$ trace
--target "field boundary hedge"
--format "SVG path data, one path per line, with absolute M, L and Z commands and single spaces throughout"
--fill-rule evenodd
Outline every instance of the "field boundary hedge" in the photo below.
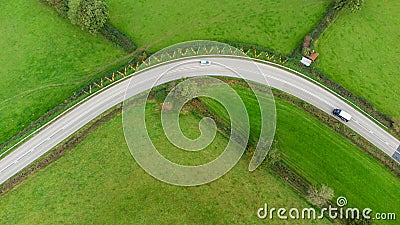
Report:
M 99 30 L 99 33 L 105 38 L 118 46 L 120 46 L 124 51 L 129 53 L 135 51 L 137 48 L 136 44 L 131 40 L 129 36 L 119 30 L 111 24 L 107 22 L 102 29 Z

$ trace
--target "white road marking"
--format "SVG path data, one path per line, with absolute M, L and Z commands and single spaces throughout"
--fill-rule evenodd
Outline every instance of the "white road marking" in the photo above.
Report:
M 6 170 L 10 167 L 16 163 L 14 162 L 10 164 L 6 167 L 0 171 L 0 173 L 1 173 Z
M 35 149 L 44 143 L 48 140 L 50 140 L 48 139 L 44 141 L 43 141 L 34 147 L 33 149 Z
M 62 131 L 64 129 L 62 128 L 52 134 L 50 137 L 51 138 L 54 136 L 58 133 Z

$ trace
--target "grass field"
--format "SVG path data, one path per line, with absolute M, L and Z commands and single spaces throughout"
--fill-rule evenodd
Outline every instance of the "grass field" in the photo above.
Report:
M 107 64 L 124 55 L 123 51 L 115 47 L 101 36 L 93 36 L 72 25 L 66 20 L 62 18 L 51 8 L 37 1 L 28 1 L 18 0 L 0 4 L 0 22 L 2 26 L 0 45 L 1 50 L 0 57 L 1 64 L 0 71 L 1 76 L 0 87 L 0 143 L 4 142 L 27 126 L 43 114 L 68 98 L 80 87 L 85 84 L 97 74 L 91 74 Z
M 334 189 L 336 196 L 346 196 L 350 206 L 361 207 L 369 207 L 376 211 L 389 212 L 393 211 L 396 212 L 400 211 L 400 180 L 393 175 L 385 168 L 374 159 L 356 147 L 343 137 L 336 133 L 313 117 L 298 108 L 276 98 L 277 108 L 277 128 L 276 132 L 277 148 L 283 153 L 283 159 L 288 165 L 313 184 L 326 184 Z M 250 95 L 248 89 L 241 87 L 234 86 L 246 104 L 250 118 L 251 125 L 253 130 L 250 134 L 258 136 L 260 127 L 258 125 L 260 116 L 256 100 L 253 95 Z M 212 109 L 217 108 L 213 100 L 204 101 Z M 216 113 L 221 114 L 219 109 Z
M 102 224 L 210 223 L 266 223 L 257 219 L 254 212 L 266 202 L 275 207 L 307 206 L 306 202 L 275 176 L 262 169 L 250 174 L 247 170 L 248 159 L 242 159 L 236 167 L 224 177 L 210 184 L 198 187 L 184 188 L 168 185 L 158 181 L 147 174 L 135 163 L 126 147 L 122 132 L 121 117 L 117 117 L 96 131 L 71 152 L 38 173 L 30 177 L 14 190 L 0 197 L 0 223 L 27 224 L 47 223 Z M 100 37 L 93 36 L 81 31 L 56 15 L 54 10 L 36 1 L 19 1 L 0 4 L 0 21 L 4 27 L 0 41 L 1 51 L 0 55 L 2 80 L 0 84 L 0 143 L 13 136 L 47 111 L 69 97 L 79 87 L 95 76 L 94 71 L 124 55 L 122 51 Z M 148 46 L 152 52 L 172 44 L 192 39 L 205 39 L 240 42 L 261 45 L 278 52 L 286 54 L 292 51 L 322 16 L 331 2 L 327 0 L 295 1 L 205 1 L 127 1 L 106 0 L 110 6 L 112 23 L 131 36 L 139 47 Z M 376 212 L 400 212 L 400 181 L 391 174 L 380 164 L 314 118 L 297 108 L 281 101 L 277 101 L 278 123 L 276 137 L 284 162 L 314 184 L 326 184 L 334 189 L 336 196 L 346 196 L 351 206 L 372 208 Z M 361 12 L 342 16 L 329 28 L 317 43 L 317 49 L 320 54 L 316 67 L 358 95 L 365 97 L 376 105 L 378 109 L 395 117 L 400 117 L 400 80 L 394 63 L 400 53 L 398 39 L 400 32 L 397 28 L 400 5 L 397 1 L 367 1 Z M 182 162 L 189 160 L 192 164 L 202 163 L 206 159 L 215 157 L 227 140 L 220 135 L 204 153 L 187 155 L 170 146 L 159 132 L 159 124 L 153 122 L 154 130 L 153 137 L 164 147 L 162 153 L 169 158 Z M 251 115 L 252 135 L 256 134 L 258 129 L 257 112 L 252 106 L 254 101 L 245 90 L 240 90 Z M 196 136 L 198 117 L 190 113 L 181 117 L 188 136 Z M 310 221 L 296 221 L 308 225 Z M 330 221 L 318 221 L 323 225 Z
M 127 148 L 122 131 L 121 115 L 101 127 L 70 152 L 38 173 L 34 175 L 10 192 L 0 197 L 0 223 L 25 224 L 54 224 L 58 223 L 75 224 L 265 224 L 269 222 L 257 219 L 256 211 L 266 203 L 275 207 L 308 207 L 307 203 L 278 178 L 265 170 L 258 170 L 252 173 L 248 172 L 248 160 L 244 158 L 227 174 L 216 181 L 209 184 L 196 187 L 179 187 L 166 184 L 155 179 L 143 171 L 135 162 Z M 197 129 L 199 118 L 191 113 L 181 116 L 184 133 L 190 137 L 195 137 L 199 133 Z M 153 129 L 151 135 L 154 141 L 162 146 L 166 146 L 165 139 L 158 138 L 162 129 Z M 227 139 L 218 134 L 214 143 L 218 150 L 227 143 Z M 160 116 L 150 114 L 149 123 L 160 126 L 160 121 L 152 121 Z M 203 156 L 207 158 L 214 155 L 214 147 L 209 147 Z M 291 221 L 279 220 L 274 220 L 274 224 L 291 224 Z M 313 224 L 329 224 L 326 220 L 318 220 Z M 310 224 L 309 220 L 299 220 L 297 224 Z M 150 103 L 148 109 L 153 112 L 156 106 Z M 174 159 L 180 155 L 171 153 L 170 156 Z
M 327 10 L 332 1 L 326 0 L 292 0 L 276 1 L 270 0 L 266 1 L 246 0 L 235 1 L 225 0 L 220 1 L 204 0 L 200 1 L 170 0 L 137 1 L 119 0 L 106 0 L 110 7 L 111 23 L 131 36 L 136 44 L 141 47 L 146 46 L 152 51 L 156 51 L 175 43 L 191 40 L 209 40 L 239 42 L 260 45 L 281 53 L 289 53 L 300 43 L 302 39 L 314 26 Z
M 348 88 L 352 92 L 369 100 L 381 111 L 386 113 L 393 117 L 400 117 L 400 78 L 398 70 L 398 63 L 400 52 L 400 30 L 398 25 L 400 22 L 400 2 L 395 0 L 383 0 L 381 1 L 365 1 L 365 4 L 360 12 L 341 15 L 335 22 L 323 35 L 319 40 L 317 44 L 317 50 L 320 54 L 317 65 L 317 68 L 326 73 L 329 77 Z

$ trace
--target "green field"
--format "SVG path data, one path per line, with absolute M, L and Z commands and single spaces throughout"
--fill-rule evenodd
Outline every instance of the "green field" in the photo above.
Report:
M 93 72 L 124 55 L 123 51 L 115 47 L 101 36 L 93 36 L 72 25 L 66 20 L 57 15 L 55 10 L 37 1 L 28 1 L 18 0 L 0 4 L 0 22 L 2 26 L 0 45 L 1 50 L 0 57 L 1 64 L 0 71 L 1 76 L 0 87 L 0 143 L 4 142 L 22 130 L 43 114 L 68 98 L 80 87 L 84 85 L 95 76 Z
M 201 223 L 267 224 L 256 217 L 256 210 L 266 202 L 274 207 L 307 207 L 308 203 L 275 175 L 261 168 L 250 174 L 247 169 L 249 161 L 246 155 L 232 171 L 217 181 L 197 187 L 176 187 L 158 181 L 143 171 L 135 162 L 127 149 L 122 131 L 121 115 L 97 130 L 70 152 L 23 182 L 10 192 L 0 197 L 0 224 L 53 224 L 57 223 L 78 224 L 154 224 Z M 8 140 L 46 112 L 67 99 L 80 87 L 96 76 L 106 66 L 124 55 L 123 51 L 101 37 L 88 34 L 57 15 L 53 9 L 37 1 L 17 1 L 0 4 L 0 21 L 3 26 L 0 42 L 1 79 L 0 86 L 0 144 Z M 236 1 L 148 1 L 104 0 L 110 5 L 111 23 L 128 34 L 139 47 L 146 47 L 153 51 L 184 41 L 202 39 L 236 42 L 260 45 L 283 54 L 289 54 L 312 29 L 331 4 L 330 0 Z M 277 100 L 278 124 L 276 134 L 277 146 L 286 164 L 313 184 L 326 184 L 335 190 L 335 196 L 346 196 L 351 207 L 370 207 L 375 212 L 400 212 L 400 181 L 374 159 L 307 113 L 283 101 Z M 379 110 L 393 117 L 400 117 L 400 79 L 395 64 L 400 54 L 399 1 L 366 1 L 361 12 L 341 15 L 316 43 L 316 49 L 320 55 L 315 67 L 356 94 L 374 103 Z M 151 114 L 151 135 L 166 158 L 191 165 L 199 164 L 216 157 L 228 142 L 220 133 L 209 148 L 199 153 L 188 154 L 169 144 L 164 136 L 156 114 Z M 244 88 L 235 87 L 244 99 L 250 115 L 252 144 L 256 141 L 260 126 L 254 97 Z M 199 133 L 197 128 L 199 117 L 190 112 L 181 116 L 181 124 L 188 137 L 196 137 Z M 215 102 L 205 100 L 206 104 L 226 119 L 225 113 Z M 150 112 L 158 111 L 154 102 L 149 105 Z M 273 222 L 291 225 L 291 221 L 277 221 Z M 314 224 L 325 224 L 330 221 L 318 221 Z M 298 220 L 298 224 L 311 222 Z
M 239 42 L 260 45 L 281 53 L 288 54 L 298 45 L 306 34 L 311 31 L 314 26 L 322 17 L 332 1 L 326 0 L 292 0 L 276 1 L 270 0 L 266 1 L 246 0 L 235 1 L 225 0 L 220 1 L 204 0 L 184 1 L 186 0 L 142 1 L 116 0 L 106 0 L 110 7 L 111 23 L 129 35 L 139 47 L 147 46 L 152 52 L 176 43 L 192 40 L 209 40 Z
M 393 117 L 400 117 L 400 77 L 397 63 L 400 58 L 400 41 L 399 43 L 400 31 L 399 27 L 400 19 L 400 2 L 395 0 L 383 0 L 379 1 L 365 1 L 365 4 L 360 12 L 340 15 L 333 25 L 327 29 L 317 43 L 317 50 L 320 54 L 316 67 L 322 71 L 335 81 L 344 86 L 357 95 L 362 96 L 374 103 L 378 110 L 388 114 Z
M 326 184 L 330 187 L 334 189 L 336 196 L 346 196 L 350 206 L 361 207 L 369 207 L 376 211 L 389 212 L 393 211 L 396 212 L 400 211 L 400 180 L 393 175 L 377 161 L 356 147 L 350 142 L 343 137 L 331 130 L 330 128 L 302 110 L 285 102 L 276 99 L 277 107 L 277 128 L 276 132 L 277 148 L 282 152 L 284 162 L 296 171 L 314 185 Z M 234 86 L 246 104 L 250 118 L 252 129 L 251 135 L 258 137 L 260 127 L 258 127 L 260 115 L 256 100 L 253 95 L 250 95 L 248 90 L 240 86 Z M 224 115 L 215 105 L 215 101 L 209 100 L 204 102 L 211 107 L 209 109 L 217 109 L 216 113 Z
M 264 169 L 258 170 L 252 173 L 248 172 L 248 160 L 245 156 L 229 173 L 216 181 L 209 184 L 196 187 L 181 187 L 169 185 L 155 179 L 143 171 L 136 163 L 128 151 L 122 131 L 121 115 L 97 130 L 70 152 L 44 169 L 29 178 L 12 191 L 0 197 L 0 223 L 25 224 L 54 224 L 58 223 L 71 224 L 265 224 L 269 222 L 257 219 L 256 211 L 266 203 L 275 207 L 309 207 L 307 203 L 278 178 Z M 198 133 L 198 122 L 200 118 L 191 113 L 181 116 L 184 133 L 190 137 L 196 137 Z M 151 133 L 153 140 L 161 146 L 165 146 L 165 139 L 157 138 L 163 130 L 155 129 Z M 227 143 L 227 139 L 218 134 L 216 139 L 212 145 L 216 144 L 218 150 Z M 159 115 L 149 114 L 149 124 L 161 126 L 160 121 L 153 121 Z M 207 158 L 215 154 L 214 147 L 209 147 L 203 155 Z M 274 224 L 291 224 L 292 221 L 274 220 Z M 308 220 L 299 220 L 297 224 L 310 224 Z M 151 112 L 156 110 L 154 104 L 150 104 L 148 108 Z M 326 224 L 330 221 L 315 221 L 315 224 Z M 171 153 L 170 156 L 174 159 L 180 155 Z

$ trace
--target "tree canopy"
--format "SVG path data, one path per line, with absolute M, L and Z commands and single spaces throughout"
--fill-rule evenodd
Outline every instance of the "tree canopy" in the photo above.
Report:
M 364 0 L 336 0 L 335 7 L 337 9 L 348 9 L 352 12 L 358 11 L 361 10 L 362 7 L 364 3 Z
M 105 2 L 98 0 L 70 0 L 68 5 L 69 9 L 68 13 L 68 17 L 72 24 L 76 24 L 83 29 L 87 30 L 91 33 L 95 33 L 104 26 L 109 17 L 108 6 Z

